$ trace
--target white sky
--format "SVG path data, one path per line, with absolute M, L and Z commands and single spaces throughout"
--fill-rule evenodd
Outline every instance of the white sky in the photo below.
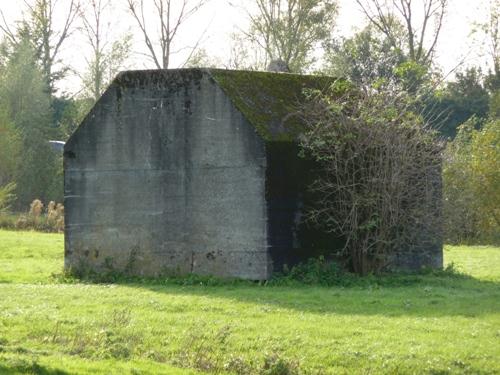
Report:
M 462 60 L 467 65 L 481 65 L 485 68 L 489 62 L 483 51 L 477 47 L 482 41 L 478 34 L 472 37 L 471 33 L 474 23 L 485 22 L 488 14 L 489 0 L 449 0 L 450 2 L 446 19 L 438 44 L 437 53 L 437 60 L 445 74 L 451 72 Z M 177 46 L 194 45 L 202 32 L 207 30 L 202 46 L 210 55 L 225 61 L 229 54 L 230 43 L 229 34 L 239 28 L 245 29 L 247 22 L 245 13 L 239 6 L 253 6 L 253 0 L 212 0 L 201 12 L 190 19 L 181 29 Z M 110 30 L 116 35 L 128 30 L 134 33 L 134 51 L 139 52 L 144 51 L 141 35 L 136 28 L 135 21 L 126 12 L 126 0 L 113 0 L 114 9 L 111 14 Z M 337 20 L 336 35 L 348 36 L 366 25 L 366 20 L 360 12 L 354 0 L 338 0 L 340 7 L 340 12 Z M 66 45 L 62 55 L 66 63 L 74 67 L 77 72 L 85 68 L 85 56 L 88 50 L 83 39 L 75 34 Z M 0 0 L 0 8 L 10 23 L 21 18 L 23 6 L 23 0 Z M 129 68 L 154 68 L 153 64 L 138 53 L 135 53 Z M 76 75 L 68 78 L 61 85 L 63 90 L 74 92 L 78 90 L 79 80 Z M 173 57 L 173 68 L 184 60 L 182 52 Z M 61 6 L 67 5 L 70 0 L 58 0 Z M 230 2 L 237 5 L 233 7 Z

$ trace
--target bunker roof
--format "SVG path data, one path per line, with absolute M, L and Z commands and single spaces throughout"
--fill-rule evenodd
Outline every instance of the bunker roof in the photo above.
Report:
M 266 141 L 290 141 L 296 138 L 302 129 L 301 123 L 297 113 L 298 106 L 304 99 L 304 89 L 313 89 L 322 90 L 327 88 L 335 82 L 334 78 L 326 76 L 304 75 L 285 73 L 278 73 L 255 71 L 192 68 L 192 69 L 158 70 L 127 71 L 119 74 L 111 86 L 115 85 L 129 88 L 144 86 L 163 88 L 168 87 L 174 90 L 190 82 L 202 80 L 203 75 L 207 75 L 217 83 L 236 107 L 256 130 L 259 135 Z
M 154 70 L 137 70 L 121 72 L 113 81 L 102 97 L 115 90 L 118 99 L 122 94 L 121 90 L 146 88 L 155 92 L 161 93 L 167 90 L 174 92 L 182 89 L 193 83 L 199 83 L 203 77 L 209 76 L 225 93 L 235 106 L 265 141 L 294 141 L 304 128 L 297 113 L 300 103 L 304 101 L 304 89 L 324 90 L 338 81 L 330 76 L 304 75 L 285 73 L 197 68 L 190 69 Z M 100 104 L 101 98 L 82 122 L 81 127 L 93 118 L 93 113 Z M 68 148 L 81 129 L 77 129 L 67 142 Z

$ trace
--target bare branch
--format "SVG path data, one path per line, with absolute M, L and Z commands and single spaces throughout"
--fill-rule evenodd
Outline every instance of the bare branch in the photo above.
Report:
M 52 91 L 56 81 L 62 77 L 62 72 L 67 71 L 67 66 L 56 72 L 55 73 L 54 67 L 59 61 L 58 57 L 62 46 L 71 35 L 74 29 L 74 24 L 80 13 L 80 7 L 79 0 L 69 0 L 69 6 L 64 14 L 63 25 L 60 30 L 54 28 L 55 10 L 60 7 L 58 0 L 23 0 L 28 12 L 29 18 L 26 23 L 30 30 L 32 41 L 39 54 L 45 76 Z
M 90 58 L 85 58 L 87 63 L 87 71 L 81 77 L 86 95 L 90 96 L 97 101 L 109 83 L 123 66 L 130 53 L 130 35 L 126 35 L 118 39 L 111 40 L 109 36 L 111 24 L 105 25 L 104 22 L 106 18 L 110 18 L 112 9 L 110 0 L 88 0 L 88 9 L 82 9 L 81 15 L 83 23 L 83 28 L 87 41 L 91 48 L 92 52 Z
M 250 30 L 242 32 L 250 42 L 261 47 L 264 51 L 266 56 L 266 62 L 275 60 L 279 60 L 290 69 L 297 72 L 304 70 L 314 62 L 310 52 L 318 45 L 330 36 L 337 9 L 335 1 L 327 0 L 328 1 L 312 0 L 307 1 L 301 0 L 256 0 L 257 11 L 253 13 L 247 9 L 247 15 L 250 22 Z
M 386 36 L 393 47 L 397 48 L 402 36 L 398 35 L 397 26 L 394 22 L 394 17 L 397 15 L 405 29 L 407 38 L 406 42 L 408 57 L 412 60 L 419 63 L 425 64 L 432 60 L 445 17 L 448 0 L 422 0 L 423 10 L 423 17 L 419 24 L 416 23 L 414 17 L 414 4 L 419 3 L 412 0 L 392 0 L 390 7 L 386 1 L 383 5 L 379 0 L 356 0 L 362 12 L 375 27 Z M 431 31 L 429 27 L 429 22 L 433 19 L 435 20 L 434 27 Z M 426 43 L 430 38 L 430 41 L 426 48 Z M 369 5 L 373 3 L 373 8 Z
M 14 45 L 18 43 L 17 38 L 14 32 L 11 30 L 3 12 L 3 11 L 0 10 L 0 15 L 2 19 L 2 24 L 0 24 L 0 28 L 8 38 L 13 45 L 14 43 Z
M 322 229 L 337 234 L 346 240 L 340 255 L 349 257 L 356 273 L 377 272 L 389 264 L 401 248 L 424 248 L 440 241 L 440 184 L 441 146 L 426 125 L 413 116 L 407 116 L 411 102 L 403 93 L 354 94 L 349 92 L 339 98 L 338 93 L 316 92 L 301 110 L 300 116 L 307 128 L 300 144 L 308 157 L 317 162 L 317 178 L 310 188 L 317 200 L 308 210 L 308 219 Z
M 129 11 L 135 20 L 140 29 L 150 56 L 154 62 L 157 69 L 167 69 L 170 65 L 170 58 L 172 54 L 172 47 L 178 35 L 180 29 L 185 22 L 211 0 L 197 0 L 193 3 L 189 0 L 182 0 L 180 7 L 177 11 L 172 7 L 172 0 L 153 0 L 152 5 L 155 11 L 156 22 L 159 23 L 159 35 L 151 32 L 144 15 L 146 7 L 144 0 L 140 0 L 140 4 L 135 0 L 127 0 Z M 198 41 L 189 56 L 193 54 L 199 43 Z M 157 48 L 161 50 L 161 55 L 157 52 Z M 199 40 L 204 36 L 205 31 Z

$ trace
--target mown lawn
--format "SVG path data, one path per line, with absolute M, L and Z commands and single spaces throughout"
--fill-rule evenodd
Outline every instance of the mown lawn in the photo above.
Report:
M 445 253 L 446 263 L 453 262 L 464 275 L 441 273 L 394 279 L 386 277 L 365 279 L 349 287 L 269 286 L 246 283 L 213 286 L 201 285 L 179 285 L 172 282 L 101 284 L 63 282 L 61 278 L 50 276 L 62 270 L 63 235 L 0 231 L 0 374 L 34 373 L 39 374 L 188 374 L 203 372 L 257 374 L 350 374 L 355 373 L 388 374 L 441 374 L 456 373 L 487 374 L 500 373 L 500 247 L 447 247 Z

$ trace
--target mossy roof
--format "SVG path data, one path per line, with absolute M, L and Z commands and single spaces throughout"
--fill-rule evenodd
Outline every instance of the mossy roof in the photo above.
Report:
M 228 96 L 236 107 L 255 128 L 259 135 L 267 141 L 292 141 L 304 130 L 298 114 L 300 104 L 304 102 L 304 89 L 325 90 L 335 82 L 334 78 L 325 76 L 303 75 L 284 73 L 276 73 L 256 71 L 244 71 L 209 69 L 208 72 Z

